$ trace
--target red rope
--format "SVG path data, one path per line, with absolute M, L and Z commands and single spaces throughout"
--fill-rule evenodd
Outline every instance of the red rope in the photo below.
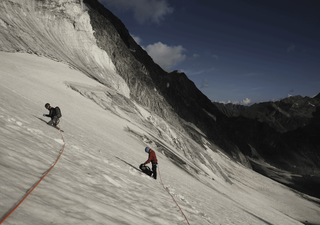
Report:
M 62 150 L 59 155 L 57 159 L 53 165 L 51 167 L 42 177 L 33 187 L 24 197 L 11 211 L 7 213 L 7 214 L 0 222 L 1 225 L 18 207 L 30 194 L 38 185 L 44 178 L 52 169 L 55 166 L 63 152 L 65 147 L 65 142 L 61 132 L 60 126 L 59 125 L 59 130 L 64 143 Z
M 161 178 L 160 169 L 158 169 L 161 183 L 163 187 L 169 194 L 171 196 L 173 200 L 176 204 L 185 218 L 188 224 L 190 225 L 187 218 L 178 204 L 175 200 L 174 198 L 169 191 L 165 188 Z

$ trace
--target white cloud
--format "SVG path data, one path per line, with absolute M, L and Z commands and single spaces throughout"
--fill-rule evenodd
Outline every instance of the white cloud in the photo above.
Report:
M 163 69 L 167 69 L 173 66 L 177 63 L 183 61 L 186 57 L 187 56 L 182 53 L 187 50 L 185 49 L 180 45 L 178 46 L 169 46 L 160 42 L 159 42 L 152 45 L 148 45 L 147 47 L 141 46 L 144 50 L 146 50 L 148 54 L 152 57 L 155 62 L 160 65 Z M 136 41 L 136 43 L 140 45 L 142 43 L 142 39 L 138 36 L 134 35 L 131 34 L 132 38 Z
M 199 58 L 201 56 L 198 54 L 194 54 L 193 57 L 195 58 Z
M 101 3 L 105 3 L 107 6 L 111 6 L 115 7 L 119 10 L 126 11 L 132 11 L 136 20 L 140 23 L 143 23 L 149 20 L 153 22 L 160 23 L 161 19 L 162 21 L 166 15 L 173 13 L 173 7 L 172 7 L 168 4 L 166 0 L 100 0 Z
M 235 100 L 231 101 L 231 100 L 226 101 L 228 102 L 223 101 L 219 101 L 219 103 L 227 104 L 231 103 L 235 105 L 249 105 L 251 102 L 252 101 L 248 98 L 245 99 L 241 101 Z
M 251 100 L 248 98 L 247 98 L 243 100 L 241 100 L 243 101 L 239 104 L 246 105 L 250 104 Z
M 142 42 L 142 40 L 139 36 L 131 35 L 134 40 L 135 40 L 138 45 L 140 45 Z
M 173 66 L 177 63 L 182 61 L 186 59 L 186 55 L 182 54 L 187 49 L 184 49 L 181 45 L 177 46 L 169 46 L 160 42 L 159 42 L 152 45 L 149 45 L 145 48 L 148 53 L 153 59 L 156 63 L 160 65 L 163 69 L 167 69 Z

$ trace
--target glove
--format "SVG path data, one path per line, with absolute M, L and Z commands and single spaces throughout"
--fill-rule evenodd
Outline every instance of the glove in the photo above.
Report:
M 43 114 L 43 116 L 46 116 L 46 114 Z

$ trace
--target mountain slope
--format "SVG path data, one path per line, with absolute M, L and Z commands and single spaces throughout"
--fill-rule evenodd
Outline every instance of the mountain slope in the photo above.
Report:
M 54 129 L 46 126 L 38 115 L 42 115 L 43 105 L 47 102 L 61 107 L 67 144 L 65 160 L 55 178 L 49 176 L 48 184 L 30 205 L 43 208 L 62 219 L 57 222 L 54 217 L 42 218 L 31 208 L 24 211 L 13 224 L 23 223 L 24 219 L 31 219 L 26 223 L 33 224 L 43 220 L 43 224 L 54 223 L 102 223 L 127 224 L 131 220 L 140 224 L 144 221 L 157 224 L 179 224 L 185 222 L 181 216 L 176 216 L 175 207 L 168 208 L 168 200 L 159 184 L 155 184 L 139 173 L 136 167 L 147 158 L 143 150 L 146 144 L 155 149 L 161 160 L 160 169 L 168 179 L 167 188 L 172 192 L 179 187 L 177 196 L 194 223 L 201 224 L 224 223 L 257 224 L 269 223 L 296 224 L 307 219 L 317 221 L 318 206 L 307 200 L 319 201 L 306 195 L 302 197 L 282 186 L 258 175 L 243 166 L 250 167 L 249 159 L 244 156 L 243 146 L 247 147 L 249 143 L 238 142 L 241 135 L 230 134 L 233 123 L 208 100 L 184 74 L 178 72 L 166 73 L 135 43 L 122 23 L 96 0 L 27 0 L 2 0 L 0 4 L 0 49 L 8 53 L 1 52 L 1 82 L 2 126 L 2 153 L 5 157 L 1 158 L 2 173 L 1 194 L 5 199 L 1 206 L 3 216 L 45 170 L 59 150 L 55 147 L 62 142 Z M 280 197 L 277 193 L 284 193 L 285 201 L 275 204 L 273 200 Z M 50 157 L 44 162 L 40 161 L 46 148 Z M 41 200 L 41 196 L 48 194 L 48 190 L 54 192 L 48 200 Z M 161 200 L 156 203 L 148 201 L 156 194 Z M 129 217 L 119 218 L 123 208 L 128 213 Z M 280 170 L 277 174 L 292 175 Z M 144 184 L 149 191 L 143 192 Z M 25 182 L 21 187 L 19 180 Z M 238 132 L 246 127 L 239 127 Z M 160 208 L 161 214 L 155 213 Z M 189 202 L 197 202 L 196 206 Z
M 10 0 L 5 0 L 0 2 L 0 10 L 1 14 L 0 18 L 1 34 L 0 38 L 1 42 L 0 50 L 12 52 L 26 52 L 54 59 L 54 60 L 64 62 L 106 85 L 110 85 L 124 95 L 129 97 L 129 90 L 126 84 L 123 80 L 116 72 L 116 68 L 112 63 L 109 56 L 103 51 L 97 47 L 90 21 L 88 14 L 84 13 L 79 0 L 59 1 L 48 1 L 34 0 L 30 1 Z
M 66 144 L 64 152 L 56 166 L 31 194 L 3 224 L 107 224 L 187 224 L 182 215 L 170 197 L 162 187 L 160 183 L 140 173 L 137 169 L 138 165 L 146 160 L 147 155 L 144 151 L 145 145 L 153 146 L 159 160 L 159 171 L 165 186 L 175 198 L 191 224 L 300 224 L 307 221 L 311 224 L 317 224 L 320 218 L 319 200 L 293 191 L 254 172 L 231 160 L 220 151 L 212 151 L 209 146 L 205 149 L 210 155 L 211 164 L 217 169 L 213 172 L 202 163 L 193 164 L 163 139 L 157 137 L 154 127 L 134 122 L 139 118 L 146 121 L 152 114 L 138 105 L 139 114 L 134 114 L 120 108 L 113 112 L 104 109 L 96 103 L 99 99 L 92 100 L 80 94 L 69 86 L 70 82 L 81 87 L 94 87 L 102 92 L 105 87 L 76 70 L 70 69 L 67 65 L 29 54 L 0 52 L 1 79 L 0 120 L 1 125 L 0 192 L 0 212 L 1 218 L 14 205 L 54 162 L 62 147 L 62 142 L 59 132 L 43 122 L 42 114 L 47 112 L 43 105 L 48 101 L 53 105 L 59 105 L 62 111 L 61 126 Z M 202 149 L 198 147 L 189 157 L 197 158 Z M 178 159 L 185 167 L 178 165 Z M 201 169 L 207 171 L 207 175 Z
M 183 134 L 193 138 L 198 144 L 202 144 L 203 138 L 222 149 L 237 160 L 248 166 L 247 160 L 234 144 L 221 132 L 215 118 L 224 116 L 195 86 L 184 74 L 174 72 L 169 74 L 164 71 L 156 64 L 152 60 L 142 48 L 136 44 L 120 20 L 105 8 L 96 0 L 84 0 L 82 6 L 78 0 L 50 1 L 27 1 L 7 0 L 0 3 L 2 12 L 0 18 L 4 28 L 1 32 L 2 50 L 13 52 L 28 52 L 52 58 L 58 61 L 64 62 L 72 67 L 83 72 L 88 76 L 95 79 L 128 99 L 132 99 L 149 108 L 161 118 L 171 122 L 173 127 Z M 183 142 L 179 137 L 170 137 L 172 143 Z M 186 145 L 187 151 L 192 151 L 193 146 Z M 189 123 L 195 124 L 196 130 L 190 128 Z M 197 128 L 202 130 L 202 133 L 196 132 Z M 86 9 L 82 8 L 85 4 Z

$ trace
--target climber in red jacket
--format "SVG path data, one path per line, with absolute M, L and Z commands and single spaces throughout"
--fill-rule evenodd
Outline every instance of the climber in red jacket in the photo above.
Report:
M 153 178 L 156 179 L 157 177 L 157 165 L 158 163 L 156 155 L 154 151 L 148 147 L 146 147 L 145 150 L 146 153 L 149 153 L 149 157 L 148 160 L 142 165 L 145 166 L 147 164 L 151 162 L 152 164 L 152 170 Z

